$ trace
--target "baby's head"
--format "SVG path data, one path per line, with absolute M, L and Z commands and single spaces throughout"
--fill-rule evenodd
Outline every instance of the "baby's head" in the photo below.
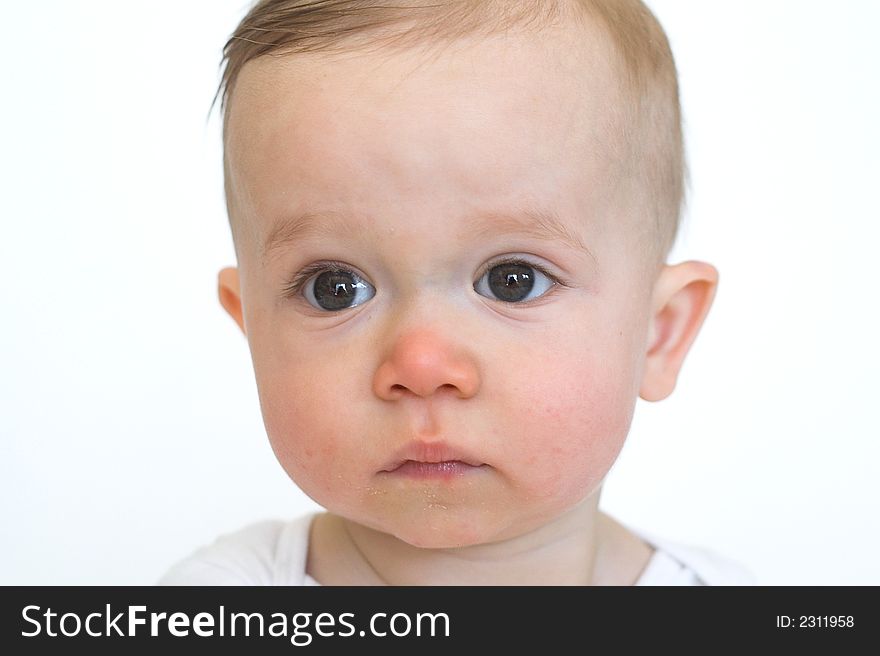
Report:
M 248 336 L 266 431 L 280 463 L 301 489 L 333 513 L 422 547 L 474 545 L 519 536 L 582 508 L 594 512 L 603 481 L 625 441 L 637 396 L 658 401 L 672 392 L 681 364 L 711 304 L 718 274 L 700 262 L 665 265 L 678 226 L 685 174 L 675 67 L 664 33 L 638 0 L 425 1 L 383 0 L 268 0 L 255 5 L 227 45 L 223 91 L 226 194 L 239 268 L 220 273 L 220 300 Z

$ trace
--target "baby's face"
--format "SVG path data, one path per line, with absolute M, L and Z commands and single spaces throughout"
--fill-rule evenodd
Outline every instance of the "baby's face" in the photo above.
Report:
M 231 209 L 236 217 L 243 313 L 267 432 L 279 461 L 304 492 L 331 511 L 419 546 L 438 547 L 483 543 L 522 534 L 559 516 L 597 492 L 627 435 L 639 386 L 646 345 L 651 283 L 627 209 L 616 196 L 616 145 L 607 139 L 619 98 L 609 72 L 596 63 L 598 46 L 576 46 L 559 37 L 507 37 L 451 46 L 435 58 L 417 54 L 355 54 L 332 62 L 324 55 L 260 59 L 244 68 L 230 106 L 229 139 Z M 541 216 L 558 222 L 556 233 L 543 231 Z

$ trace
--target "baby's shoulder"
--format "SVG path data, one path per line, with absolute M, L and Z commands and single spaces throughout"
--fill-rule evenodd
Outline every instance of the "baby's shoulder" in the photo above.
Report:
M 305 568 L 308 549 L 309 530 L 313 516 L 309 514 L 290 521 L 270 520 L 257 522 L 218 537 L 210 544 L 203 546 L 173 566 L 159 581 L 158 585 L 207 585 L 211 586 L 228 585 L 250 586 L 283 585 L 302 585 L 305 581 Z
M 642 585 L 689 585 L 724 586 L 757 585 L 757 580 L 753 573 L 742 564 L 709 548 L 672 541 L 643 533 L 642 537 L 654 548 L 655 552 L 637 584 Z

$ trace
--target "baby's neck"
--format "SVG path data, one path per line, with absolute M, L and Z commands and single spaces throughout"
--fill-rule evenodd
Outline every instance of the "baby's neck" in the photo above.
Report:
M 630 585 L 635 582 L 650 558 L 653 549 L 620 524 L 601 512 L 589 500 L 554 521 L 531 532 L 505 541 L 452 549 L 425 549 L 414 547 L 388 534 L 371 529 L 331 514 L 318 515 L 312 525 L 307 572 L 319 582 L 327 585 Z

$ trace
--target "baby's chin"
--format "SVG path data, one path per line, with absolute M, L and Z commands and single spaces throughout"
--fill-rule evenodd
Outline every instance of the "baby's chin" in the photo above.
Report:
M 463 533 L 457 529 L 450 530 L 443 527 L 434 526 L 426 530 L 408 530 L 407 532 L 394 534 L 396 538 L 414 547 L 424 549 L 450 549 L 470 547 L 487 543 L 486 538 L 470 533 Z
M 498 525 L 498 518 L 488 518 L 481 512 L 471 514 L 436 508 L 426 508 L 423 512 L 411 513 L 391 520 L 387 519 L 371 526 L 376 529 L 390 535 L 411 546 L 424 549 L 449 549 L 469 547 L 495 542 L 505 537 Z

